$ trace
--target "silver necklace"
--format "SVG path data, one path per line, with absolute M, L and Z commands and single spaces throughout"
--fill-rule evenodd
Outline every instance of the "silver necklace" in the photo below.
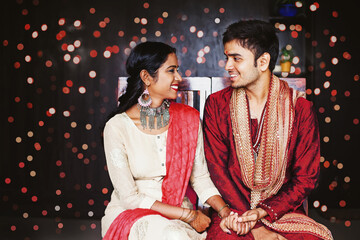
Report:
M 162 104 L 160 106 L 156 108 L 144 107 L 139 104 L 137 104 L 137 106 L 140 111 L 140 121 L 143 128 L 144 129 L 149 128 L 150 130 L 155 129 L 155 120 L 156 122 L 157 129 L 159 129 L 165 126 L 169 123 L 169 121 L 170 117 L 168 108 L 169 110 L 170 103 L 168 100 L 164 100 Z M 147 123 L 146 117 L 148 117 L 148 121 Z

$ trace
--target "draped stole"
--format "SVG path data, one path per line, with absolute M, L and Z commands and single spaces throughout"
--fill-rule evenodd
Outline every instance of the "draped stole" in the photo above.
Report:
M 230 106 L 231 119 L 237 155 L 244 184 L 251 189 L 251 209 L 254 209 L 260 202 L 277 193 L 284 183 L 288 157 L 287 157 L 290 138 L 293 126 L 296 100 L 305 94 L 291 89 L 286 82 L 279 79 L 275 76 L 272 76 L 269 93 L 268 100 L 265 106 L 263 125 L 261 136 L 259 151 L 256 160 L 253 152 L 251 136 L 249 112 L 245 89 L 243 88 L 234 89 L 231 97 Z M 306 232 L 327 240 L 333 239 L 330 231 L 324 226 L 304 215 L 295 213 L 289 213 L 272 223 L 265 219 L 260 219 L 265 225 L 277 231 L 284 232 Z

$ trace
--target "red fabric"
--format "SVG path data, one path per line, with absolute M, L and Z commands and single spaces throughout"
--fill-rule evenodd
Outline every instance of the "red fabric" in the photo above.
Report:
M 251 134 L 252 142 L 254 145 L 256 141 L 256 134 L 252 134 L 255 133 L 256 133 L 258 128 L 258 123 L 257 119 L 251 119 L 251 130 L 250 128 L 252 135 Z
M 219 226 L 221 220 L 217 215 L 217 213 L 213 213 L 212 220 L 210 228 L 207 231 L 207 238 L 205 239 L 217 240 L 221 239 L 222 240 L 253 240 L 254 238 L 250 231 L 249 234 L 241 236 L 237 235 L 236 233 L 232 231 L 230 235 L 222 231 Z M 310 234 L 300 233 L 302 234 L 285 233 L 281 233 L 282 236 L 289 240 L 321 240 L 321 239 L 317 237 Z M 269 228 L 265 226 L 267 229 L 272 231 L 274 231 Z M 233 209 L 231 209 L 235 212 L 239 212 Z
M 296 103 L 294 125 L 290 140 L 288 160 L 284 184 L 277 194 L 266 199 L 262 203 L 270 206 L 273 211 L 266 211 L 270 214 L 267 218 L 272 222 L 275 220 L 274 212 L 279 219 L 286 213 L 290 212 L 305 213 L 302 204 L 304 200 L 315 187 L 319 173 L 319 160 L 320 156 L 318 124 L 310 102 L 303 98 L 299 98 Z M 229 87 L 225 89 L 209 96 L 205 105 L 204 118 L 204 142 L 205 154 L 212 180 L 220 192 L 224 200 L 241 214 L 250 209 L 250 190 L 242 182 L 241 172 L 236 152 L 231 123 L 229 104 L 233 88 Z M 208 232 L 208 239 L 220 239 L 217 235 L 220 230 L 214 220 Z M 256 128 L 252 128 L 252 135 L 256 134 Z M 289 239 L 299 239 L 288 235 Z M 227 233 L 221 239 L 226 239 Z M 257 223 L 256 228 L 262 225 Z
M 176 206 L 181 206 L 184 197 L 186 192 L 193 166 L 196 150 L 199 126 L 199 120 L 200 116 L 198 111 L 193 108 L 186 105 L 176 103 L 172 103 L 169 110 L 171 118 L 169 124 L 166 152 L 166 164 L 167 174 L 163 180 L 162 191 L 163 195 L 162 202 L 164 202 Z
M 166 165 L 167 173 L 162 184 L 162 194 L 163 192 L 162 202 L 175 206 L 181 206 L 184 197 L 187 189 L 194 161 L 196 150 L 198 136 L 199 122 L 199 112 L 193 108 L 183 104 L 171 103 L 169 110 L 170 115 L 170 119 L 167 137 L 166 152 Z M 161 214 L 150 209 L 143 209 L 137 208 L 122 212 L 112 223 L 102 240 L 120 240 L 127 239 L 133 224 L 139 219 L 148 215 Z
M 190 184 L 189 184 L 187 188 L 185 196 L 189 199 L 193 206 L 192 210 L 193 209 L 197 209 L 197 203 L 198 201 L 196 192 L 194 191 Z

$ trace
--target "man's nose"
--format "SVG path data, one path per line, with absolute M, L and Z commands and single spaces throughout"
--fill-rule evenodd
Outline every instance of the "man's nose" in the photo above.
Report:
M 227 70 L 228 71 L 233 69 L 233 64 L 232 60 L 228 59 L 226 62 L 225 66 L 225 70 Z

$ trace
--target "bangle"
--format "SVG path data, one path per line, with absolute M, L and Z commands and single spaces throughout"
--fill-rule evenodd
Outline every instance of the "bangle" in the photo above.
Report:
M 182 213 L 180 217 L 178 218 L 181 219 L 184 213 L 184 208 L 182 208 Z
M 189 223 L 189 224 L 194 221 L 197 217 L 198 213 L 196 210 L 195 213 L 193 217 L 188 220 L 187 219 L 187 223 Z
M 220 208 L 218 212 L 218 216 L 219 216 L 221 220 L 222 217 L 220 216 L 220 212 L 226 207 L 230 208 L 228 207 L 230 207 L 229 204 L 226 204 Z
M 191 215 L 191 211 L 189 208 L 189 211 L 186 215 L 185 217 L 180 219 L 181 220 L 185 222 L 187 222 L 187 218 Z

